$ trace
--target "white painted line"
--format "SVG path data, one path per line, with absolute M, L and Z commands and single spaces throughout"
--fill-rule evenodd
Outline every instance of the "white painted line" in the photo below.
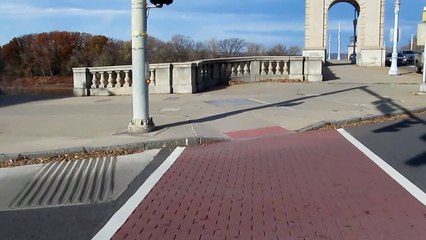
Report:
M 257 102 L 263 104 L 267 105 L 271 104 L 271 103 L 259 100 L 252 98 L 248 98 L 249 100 Z
M 267 102 L 259 100 L 252 98 L 248 98 L 249 100 L 257 102 L 263 104 L 267 105 L 271 105 L 272 103 Z M 289 107 L 285 107 L 284 106 L 280 107 L 277 108 L 280 108 L 288 110 L 294 111 L 294 109 Z
M 91 240 L 100 240 L 111 239 L 118 230 L 125 222 L 131 214 L 139 205 L 161 178 L 173 164 L 182 153 L 185 149 L 185 147 L 177 147 L 171 154 L 156 171 L 154 171 L 136 192 L 133 196 L 130 197 L 127 201 L 112 217 L 106 224 Z
M 426 193 L 424 192 L 414 184 L 411 182 L 386 162 L 369 149 L 364 145 L 343 129 L 338 129 L 337 131 L 351 143 L 356 147 L 376 164 L 384 171 L 404 188 L 412 195 L 424 205 L 426 206 Z

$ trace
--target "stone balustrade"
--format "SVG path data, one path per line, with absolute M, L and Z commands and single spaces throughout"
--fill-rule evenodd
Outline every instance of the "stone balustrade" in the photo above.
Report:
M 251 57 L 225 58 L 179 63 L 149 64 L 149 89 L 150 93 L 192 93 L 201 92 L 217 85 L 225 84 L 231 80 L 235 80 L 245 82 L 253 82 L 265 80 L 288 80 L 313 81 L 322 81 L 322 59 L 314 57 L 290 57 L 286 56 L 280 57 Z M 132 83 L 132 65 L 120 66 L 77 68 L 73 68 L 74 91 L 74 95 L 79 96 L 114 95 L 130 95 Z

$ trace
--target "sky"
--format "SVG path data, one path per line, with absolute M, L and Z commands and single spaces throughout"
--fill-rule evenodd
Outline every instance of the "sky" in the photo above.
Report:
M 304 48 L 305 4 L 305 0 L 174 0 L 174 3 L 161 9 L 151 9 L 149 14 L 148 31 L 150 35 L 165 41 L 170 40 L 173 35 L 182 34 L 190 37 L 197 42 L 212 39 L 240 38 L 252 42 L 260 43 L 268 47 L 279 44 Z M 131 40 L 131 0 L 39 0 L 35 1 L 25 0 L 0 0 L 0 45 L 4 45 L 14 38 L 28 34 L 55 31 L 72 31 L 103 35 L 120 40 Z M 331 8 L 329 14 L 329 33 L 332 37 L 332 52 L 337 52 L 337 37 L 338 21 L 342 24 L 342 45 L 348 44 L 353 31 L 353 22 L 354 8 L 349 3 L 341 2 Z M 418 23 L 420 23 L 423 8 L 426 4 L 425 0 L 401 0 L 400 26 L 402 35 L 400 45 L 408 43 L 412 34 L 416 33 Z M 386 0 L 386 33 L 385 38 L 387 47 L 391 45 L 389 29 L 394 25 L 394 0 Z

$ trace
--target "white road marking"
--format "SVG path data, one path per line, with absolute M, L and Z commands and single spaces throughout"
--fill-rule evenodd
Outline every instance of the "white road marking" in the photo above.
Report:
M 252 98 L 248 98 L 249 100 L 257 102 L 263 104 L 267 105 L 271 104 L 271 103 L 259 100 Z
M 133 196 L 130 197 L 127 201 L 112 217 L 106 224 L 91 240 L 100 240 L 111 239 L 118 230 L 125 222 L 131 214 L 139 205 L 161 178 L 173 164 L 182 153 L 185 149 L 185 147 L 177 147 L 171 154 L 156 171 L 154 171 L 136 192 Z
M 271 105 L 272 103 L 267 102 L 259 100 L 252 98 L 248 98 L 249 100 L 257 102 L 263 104 L 267 105 Z M 294 109 L 289 107 L 281 106 L 277 108 L 281 108 L 289 110 L 294 111 Z
M 424 205 L 426 206 L 426 193 L 424 192 L 414 184 L 411 182 L 386 162 L 369 149 L 364 145 L 343 129 L 338 129 L 337 131 L 351 143 L 356 147 L 369 158 L 384 171 L 404 188 L 413 196 L 418 200 Z

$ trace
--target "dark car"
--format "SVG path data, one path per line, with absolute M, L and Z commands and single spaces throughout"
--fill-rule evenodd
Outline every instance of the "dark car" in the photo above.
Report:
M 398 53 L 397 61 L 397 65 L 399 66 L 404 65 L 406 65 L 406 60 L 405 56 L 401 53 Z M 388 53 L 386 56 L 385 62 L 385 66 L 391 66 L 392 60 L 392 53 Z
M 402 54 L 405 56 L 407 64 L 412 64 L 414 63 L 415 53 L 414 51 L 408 50 L 404 50 L 406 51 L 402 51 Z

